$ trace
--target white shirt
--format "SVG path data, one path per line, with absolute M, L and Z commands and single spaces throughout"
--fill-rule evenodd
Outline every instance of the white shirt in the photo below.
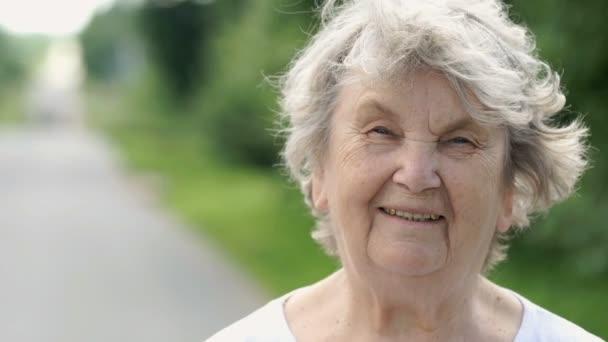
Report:
M 283 306 L 287 299 L 301 289 L 297 289 L 271 301 L 251 314 L 227 327 L 210 338 L 205 342 L 297 342 L 289 328 L 284 313 Z M 518 294 L 513 292 L 523 305 L 523 316 L 520 328 L 513 342 L 606 342 L 591 334 L 575 324 L 540 307 Z

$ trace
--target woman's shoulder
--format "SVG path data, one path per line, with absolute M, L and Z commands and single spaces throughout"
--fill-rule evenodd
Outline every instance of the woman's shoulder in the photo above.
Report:
M 300 289 L 297 289 L 271 301 L 247 316 L 221 330 L 205 341 L 207 342 L 222 342 L 226 341 L 243 342 L 295 342 L 295 339 L 291 333 L 287 324 L 283 308 L 285 301 Z
M 523 307 L 523 316 L 520 328 L 514 342 L 543 342 L 547 341 L 556 342 L 600 342 L 605 341 L 588 332 L 579 326 L 535 304 L 521 295 L 513 293 L 520 301 Z

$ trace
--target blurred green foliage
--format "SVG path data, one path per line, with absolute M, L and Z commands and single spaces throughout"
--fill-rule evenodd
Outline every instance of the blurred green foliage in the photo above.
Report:
M 15 86 L 15 84 L 21 84 L 27 75 L 27 70 L 31 63 L 31 51 L 40 45 L 44 42 L 33 36 L 29 37 L 25 37 L 18 39 L 0 30 L 0 51 L 3 51 L 0 55 L 0 90 Z
M 213 27 L 212 7 L 188 0 L 178 2 L 146 1 L 139 12 L 139 28 L 145 41 L 149 55 L 165 78 L 176 100 L 183 100 L 193 92 L 198 81 L 205 78 L 200 65 L 206 65 L 205 54 L 201 54 L 202 48 L 207 47 L 207 42 Z
M 122 31 L 112 27 L 113 11 L 107 12 L 104 26 L 95 21 L 81 37 L 86 56 L 88 48 L 92 59 L 102 56 L 90 41 L 114 40 L 131 35 L 146 43 L 152 55 L 137 60 L 135 82 L 117 84 L 113 78 L 100 77 L 90 65 L 90 107 L 99 124 L 113 134 L 135 167 L 158 172 L 166 178 L 164 193 L 167 203 L 229 251 L 255 277 L 275 294 L 315 281 L 337 266 L 314 245 L 309 235 L 312 222 L 295 186 L 287 183 L 274 166 L 281 143 L 270 135 L 276 115 L 276 90 L 265 80 L 284 71 L 289 61 L 315 30 L 315 21 L 311 9 L 315 1 L 277 0 L 259 1 L 223 0 L 202 4 L 184 19 L 185 28 L 141 28 L 141 21 L 135 21 Z M 608 163 L 608 138 L 603 132 L 608 126 L 608 111 L 603 103 L 608 94 L 608 48 L 604 15 L 608 12 L 608 3 L 602 0 L 575 2 L 560 0 L 512 1 L 511 17 L 527 24 L 536 35 L 541 56 L 562 74 L 568 97 L 568 108 L 562 118 L 567 121 L 580 112 L 590 126 L 593 166 L 582 180 L 578 195 L 553 209 L 546 217 L 538 217 L 530 230 L 512 238 L 511 259 L 494 273 L 494 279 L 602 336 L 608 336 L 603 313 L 608 301 L 608 234 L 603 221 L 607 217 Z M 176 33 L 198 22 L 199 26 L 182 41 Z M 117 19 L 116 26 L 127 17 L 140 17 L 145 9 L 130 8 L 131 14 Z M 188 90 L 177 96 L 180 76 L 188 78 Z M 176 20 L 174 15 L 154 13 L 154 20 Z M 155 11 L 177 11 L 168 7 L 156 7 Z M 181 57 L 158 57 L 165 53 Z M 106 25 L 110 33 L 101 33 Z
M 603 103 L 608 97 L 608 37 L 605 33 L 608 27 L 605 16 L 608 11 L 608 2 L 591 0 L 576 2 L 561 0 L 544 0 L 534 1 L 512 0 L 511 16 L 517 21 L 523 21 L 535 34 L 541 55 L 562 75 L 567 95 L 566 118 L 581 113 L 591 130 L 590 142 L 593 147 L 590 154 L 592 167 L 585 175 L 581 182 L 579 194 L 570 200 L 552 209 L 546 217 L 541 217 L 514 247 L 518 250 L 540 249 L 559 263 L 585 276 L 608 273 L 608 231 L 603 224 L 608 209 L 608 137 L 604 132 L 608 127 L 608 109 Z
M 109 10 L 94 17 L 87 27 L 80 35 L 83 62 L 89 78 L 104 81 L 108 81 L 125 78 L 141 57 L 142 44 L 135 30 L 135 14 L 133 8 L 128 6 L 119 4 Z
M 4 52 L 0 56 L 0 81 L 4 85 L 8 82 L 12 82 L 18 79 L 22 76 L 24 71 L 23 66 L 20 62 L 19 55 L 16 53 L 13 42 L 10 37 L 5 34 L 0 33 L 0 50 Z
M 5 123 L 14 123 L 24 120 L 24 90 L 27 84 L 31 71 L 36 64 L 40 63 L 42 53 L 48 45 L 48 39 L 42 36 L 34 35 L 25 35 L 16 37 L 0 31 L 0 67 L 0 122 Z
M 197 99 L 196 111 L 201 131 L 216 142 L 216 146 L 221 147 L 223 157 L 229 160 L 267 167 L 276 163 L 280 142 L 275 141 L 270 131 L 276 118 L 276 92 L 264 77 L 275 75 L 284 69 L 287 62 L 304 43 L 307 37 L 305 32 L 311 24 L 310 8 L 307 12 L 299 7 L 283 5 L 285 1 L 251 1 L 242 6 L 242 15 L 228 17 L 222 24 L 213 42 L 209 70 L 210 81 L 201 90 Z

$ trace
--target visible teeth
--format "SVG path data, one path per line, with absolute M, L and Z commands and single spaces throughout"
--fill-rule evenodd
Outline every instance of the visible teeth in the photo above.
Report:
M 438 219 L 442 217 L 440 215 L 432 214 L 414 214 L 398 210 L 393 209 L 389 209 L 383 208 L 383 211 L 388 214 L 394 216 L 398 216 L 407 219 L 407 220 L 418 221 L 438 220 Z

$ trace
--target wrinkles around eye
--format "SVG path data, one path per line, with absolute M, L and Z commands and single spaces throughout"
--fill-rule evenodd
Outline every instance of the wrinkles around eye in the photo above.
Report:
M 394 136 L 395 136 L 395 133 L 394 133 L 389 129 L 385 127 L 381 126 L 379 126 L 371 129 L 369 133 L 373 133 L 381 135 Z
M 473 142 L 469 139 L 465 137 L 455 137 L 448 140 L 449 143 L 460 144 L 473 144 Z
M 394 131 L 384 126 L 375 126 L 367 131 L 366 135 L 372 138 L 389 138 L 392 140 L 402 140 L 425 143 L 435 143 L 444 148 L 448 147 L 460 149 L 468 149 L 473 150 L 481 146 L 474 140 L 476 139 L 463 136 L 456 136 L 445 139 L 440 138 L 432 139 L 422 139 L 410 137 L 405 137 L 395 133 Z

